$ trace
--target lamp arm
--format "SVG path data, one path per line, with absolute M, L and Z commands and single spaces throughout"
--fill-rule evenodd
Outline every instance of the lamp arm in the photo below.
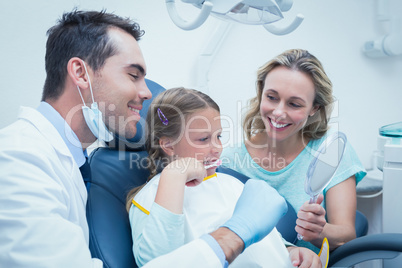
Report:
M 264 24 L 263 26 L 265 29 L 273 34 L 278 35 L 284 35 L 288 34 L 292 32 L 298 27 L 299 27 L 303 20 L 304 20 L 304 16 L 302 14 L 298 14 L 290 25 L 280 28 L 274 25 L 270 24 Z
M 212 11 L 213 5 L 210 1 L 206 1 L 203 3 L 201 11 L 197 18 L 195 19 L 191 22 L 189 22 L 181 18 L 177 11 L 176 7 L 175 0 L 165 0 L 168 12 L 169 15 L 173 22 L 180 28 L 184 30 L 192 30 L 197 28 L 203 24 L 206 20 Z

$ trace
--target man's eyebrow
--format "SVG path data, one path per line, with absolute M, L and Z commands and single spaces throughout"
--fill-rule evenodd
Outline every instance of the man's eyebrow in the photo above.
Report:
M 140 65 L 138 64 L 131 64 L 126 68 L 134 68 L 138 70 L 141 74 L 145 76 L 145 72 L 144 68 Z

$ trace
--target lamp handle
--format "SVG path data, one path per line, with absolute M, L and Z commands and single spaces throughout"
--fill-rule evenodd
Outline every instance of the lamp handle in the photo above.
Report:
M 192 30 L 197 28 L 203 24 L 206 20 L 212 11 L 213 5 L 210 1 L 206 1 L 203 3 L 201 11 L 197 18 L 195 19 L 191 22 L 189 22 L 181 18 L 177 11 L 176 6 L 175 0 L 165 0 L 168 12 L 169 15 L 172 21 L 180 28 L 184 30 Z
M 263 26 L 265 29 L 273 34 L 278 35 L 284 35 L 288 34 L 292 32 L 298 27 L 299 27 L 303 20 L 304 20 L 304 16 L 302 14 L 298 14 L 290 25 L 280 28 L 274 25 L 270 24 L 264 24 Z

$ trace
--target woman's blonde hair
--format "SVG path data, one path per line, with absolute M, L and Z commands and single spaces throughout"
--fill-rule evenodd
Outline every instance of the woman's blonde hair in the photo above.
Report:
M 159 172 L 164 167 L 172 161 L 171 157 L 167 156 L 159 144 L 159 140 L 163 137 L 174 139 L 178 141 L 182 138 L 187 117 L 195 113 L 208 108 L 214 109 L 220 113 L 219 106 L 207 95 L 197 90 L 180 87 L 167 90 L 159 94 L 152 102 L 148 109 L 146 121 L 148 128 L 146 147 L 149 155 L 148 160 L 148 166 L 150 171 L 150 175 L 148 181 Z M 126 209 L 130 209 L 132 199 L 135 195 L 144 185 L 132 189 L 128 195 Z
M 258 69 L 257 75 L 256 88 L 257 96 L 251 99 L 249 103 L 249 109 L 246 114 L 243 121 L 243 128 L 245 136 L 249 141 L 254 134 L 265 131 L 265 126 L 260 115 L 260 104 L 262 99 L 262 95 L 268 73 L 277 67 L 282 66 L 305 73 L 310 77 L 313 82 L 315 90 L 315 97 L 313 103 L 313 107 L 318 105 L 318 110 L 313 116 L 309 117 L 306 124 L 301 131 L 304 138 L 309 139 L 317 139 L 322 137 L 329 128 L 328 123 L 332 109 L 332 105 L 334 101 L 332 93 L 332 83 L 326 74 L 320 61 L 306 50 L 298 49 L 292 49 L 284 52 L 268 62 Z

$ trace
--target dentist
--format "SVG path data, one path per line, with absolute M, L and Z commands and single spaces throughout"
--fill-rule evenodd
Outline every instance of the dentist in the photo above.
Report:
M 109 130 L 129 138 L 135 135 L 137 122 L 140 118 L 139 111 L 144 100 L 151 98 L 151 94 L 145 83 L 146 67 L 138 42 L 143 33 L 138 24 L 104 12 L 86 12 L 74 11 L 63 15 L 58 24 L 49 29 L 45 55 L 46 79 L 43 92 L 42 101 L 37 109 L 22 108 L 18 120 L 0 131 L 0 263 L 5 267 L 102 267 L 101 260 L 92 259 L 88 247 L 89 238 L 85 207 L 87 199 L 87 191 L 79 168 L 86 167 L 86 148 L 98 138 L 109 142 L 113 137 Z M 122 128 L 111 123 L 118 121 L 122 118 L 127 124 Z
M 0 131 L 0 264 L 5 267 L 102 267 L 102 261 L 92 258 L 88 247 L 89 237 L 85 210 L 87 191 L 83 180 L 87 175 L 86 148 L 97 139 L 109 142 L 113 137 L 112 132 L 127 138 L 133 138 L 136 132 L 136 124 L 140 119 L 139 111 L 144 100 L 151 98 L 151 94 L 145 83 L 146 67 L 138 42 L 143 33 L 138 24 L 115 15 L 102 12 L 84 12 L 75 10 L 62 16 L 58 23 L 48 31 L 45 61 L 47 74 L 41 103 L 37 109 L 22 108 L 17 121 Z M 255 184 L 245 188 L 245 195 L 238 201 L 239 209 L 228 224 L 202 239 L 198 239 L 182 248 L 190 262 L 205 267 L 221 267 L 241 253 L 245 246 L 258 241 L 268 234 L 272 228 L 263 224 L 265 217 L 270 217 L 275 209 L 262 206 L 263 202 L 255 202 L 255 213 L 243 206 L 258 195 L 265 196 L 264 188 Z M 175 253 L 162 257 L 160 264 L 157 259 L 148 267 L 165 267 L 178 262 Z M 247 228 L 249 224 L 258 222 L 257 227 Z M 115 122 L 125 122 L 125 126 L 117 126 Z

